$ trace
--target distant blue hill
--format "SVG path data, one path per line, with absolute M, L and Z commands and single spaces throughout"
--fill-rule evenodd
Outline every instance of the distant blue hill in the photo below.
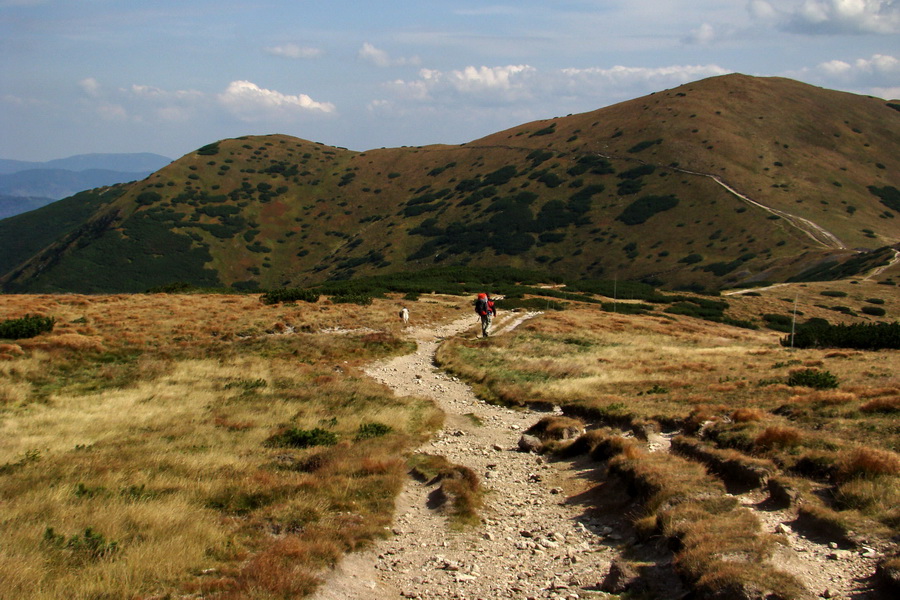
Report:
M 43 169 L 59 169 L 79 172 L 94 169 L 124 172 L 128 173 L 147 172 L 154 172 L 170 163 L 172 159 L 154 153 L 128 153 L 124 154 L 84 154 L 43 162 L 35 162 L 4 159 L 0 159 L 0 175 L 10 174 L 26 170 Z
M 6 175 L 0 175 L 0 194 L 9 196 L 30 197 L 44 197 L 56 200 L 70 196 L 84 190 L 143 179 L 153 171 L 130 173 L 94 169 L 77 172 L 60 169 L 33 169 Z
M 150 153 L 128 154 L 86 154 L 43 162 L 35 162 L 0 159 L 0 219 L 30 211 L 53 201 L 68 197 L 85 190 L 142 179 L 172 162 L 170 158 Z

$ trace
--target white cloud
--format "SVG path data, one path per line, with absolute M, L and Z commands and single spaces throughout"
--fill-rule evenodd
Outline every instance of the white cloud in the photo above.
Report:
M 507 102 L 529 95 L 526 83 L 527 78 L 537 70 L 527 65 L 509 65 L 497 67 L 480 67 L 468 66 L 460 70 L 441 71 L 430 69 L 422 69 L 419 73 L 419 79 L 411 81 L 397 80 L 389 84 L 401 97 L 411 100 L 446 102 L 453 102 L 455 98 L 467 96 L 471 98 L 478 97 L 483 100 Z
M 716 65 L 673 65 L 664 67 L 636 67 L 614 66 L 610 68 L 563 69 L 562 73 L 570 79 L 573 84 L 586 85 L 590 87 L 601 87 L 611 90 L 623 91 L 632 89 L 636 86 L 644 87 L 651 91 L 655 91 L 669 86 L 678 85 L 703 78 L 727 74 L 732 72 Z
M 317 58 L 323 55 L 324 51 L 317 48 L 301 46 L 293 43 L 289 43 L 265 48 L 264 51 L 272 55 L 293 59 L 310 59 Z
M 889 55 L 878 54 L 866 59 L 858 59 L 852 62 L 847 62 L 839 60 L 832 60 L 819 64 L 814 71 L 827 76 L 838 77 L 845 79 L 855 79 L 875 77 L 883 79 L 891 79 L 895 81 L 900 77 L 900 59 Z
M 218 95 L 219 102 L 236 117 L 246 121 L 254 121 L 270 117 L 287 117 L 314 112 L 323 113 L 333 113 L 337 110 L 333 104 L 325 102 L 318 102 L 305 94 L 287 95 L 277 91 L 262 88 L 249 81 L 233 81 L 224 92 Z
M 886 98 L 892 98 L 900 80 L 900 58 L 889 55 L 877 54 L 867 58 L 861 58 L 850 61 L 837 59 L 823 62 L 816 66 L 785 74 L 789 77 L 831 88 L 839 89 Z
M 101 94 L 99 82 L 94 77 L 90 77 L 81 80 L 78 82 L 79 86 L 86 95 L 95 98 L 99 97 Z
M 691 44 L 707 45 L 715 41 L 717 36 L 713 26 L 707 23 L 703 23 L 700 27 L 691 31 L 684 39 L 684 43 Z
M 417 65 L 421 62 L 418 57 L 400 58 L 393 58 L 385 51 L 374 46 L 373 44 L 366 42 L 358 52 L 358 58 L 379 67 L 403 66 L 408 65 Z
M 764 21 L 771 21 L 779 18 L 779 13 L 770 3 L 765 0 L 751 0 L 748 3 L 748 10 L 753 18 Z
M 678 65 L 654 68 L 616 66 L 609 68 L 572 68 L 548 71 L 541 71 L 529 65 L 509 65 L 496 67 L 471 66 L 458 70 L 445 71 L 422 69 L 416 80 L 395 80 L 385 85 L 393 94 L 393 101 L 370 105 L 383 108 L 405 103 L 463 106 L 472 108 L 498 106 L 540 106 L 549 107 L 563 104 L 585 110 L 598 108 L 614 102 L 707 77 L 727 74 L 731 72 L 716 65 Z
M 784 30 L 807 34 L 893 34 L 900 33 L 900 3 L 896 0 L 806 0 L 780 3 L 776 6 L 764 0 L 751 0 L 748 4 L 748 10 L 753 18 L 770 23 Z
M 140 97 L 164 101 L 201 99 L 206 96 L 202 92 L 191 90 L 184 90 L 168 91 L 154 86 L 140 85 L 136 84 L 127 89 L 123 89 L 122 92 L 131 94 L 137 97 Z

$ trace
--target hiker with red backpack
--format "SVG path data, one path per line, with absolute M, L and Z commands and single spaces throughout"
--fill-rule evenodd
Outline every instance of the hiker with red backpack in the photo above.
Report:
M 482 337 L 488 337 L 493 318 L 496 314 L 494 303 L 486 293 L 479 293 L 474 303 L 475 311 L 480 317 L 482 330 Z

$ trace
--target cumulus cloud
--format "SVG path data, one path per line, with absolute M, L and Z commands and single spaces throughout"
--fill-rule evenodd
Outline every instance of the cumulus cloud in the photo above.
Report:
M 563 69 L 562 74 L 568 78 L 569 85 L 582 87 L 585 91 L 593 89 L 603 89 L 619 95 L 630 95 L 637 87 L 653 91 L 703 78 L 728 74 L 730 71 L 716 65 L 671 65 L 662 67 L 636 67 L 614 66 L 610 68 Z
M 891 55 L 877 54 L 867 58 L 860 58 L 853 60 L 844 60 L 836 59 L 820 63 L 814 67 L 788 73 L 787 76 L 827 87 L 843 89 L 890 99 L 896 97 L 897 83 L 900 78 L 900 58 Z
M 333 113 L 337 110 L 333 104 L 326 102 L 318 102 L 305 94 L 289 95 L 273 90 L 262 88 L 252 82 L 240 80 L 231 82 L 227 89 L 218 96 L 219 103 L 237 117 L 246 121 L 255 121 L 270 117 L 287 117 L 311 113 Z
M 754 18 L 771 23 L 784 30 L 806 34 L 893 34 L 900 33 L 900 3 L 896 0 L 806 0 L 773 4 L 764 0 L 751 0 L 748 4 L 748 10 Z
M 323 55 L 324 51 L 320 49 L 311 47 L 306 47 L 293 43 L 288 43 L 280 45 L 264 48 L 264 51 L 272 55 L 292 59 L 310 59 L 317 58 Z
M 552 105 L 562 101 L 588 109 L 601 107 L 606 104 L 706 77 L 726 74 L 731 72 L 716 65 L 681 65 L 653 68 L 614 66 L 610 68 L 573 68 L 549 71 L 541 71 L 529 65 L 508 65 L 495 67 L 471 66 L 458 70 L 443 71 L 428 69 L 420 70 L 418 78 L 413 80 L 396 80 L 386 85 L 394 95 L 394 102 L 409 102 L 479 106 L 514 105 L 519 104 Z
M 496 67 L 482 67 L 469 66 L 459 70 L 442 71 L 431 69 L 422 69 L 419 73 L 419 79 L 410 81 L 398 80 L 391 83 L 390 87 L 401 97 L 412 100 L 444 102 L 452 102 L 461 96 L 478 97 L 482 99 L 503 102 L 514 101 L 530 94 L 526 83 L 529 76 L 537 71 L 528 65 L 509 65 Z
M 373 44 L 366 42 L 358 52 L 358 58 L 379 67 L 403 66 L 408 65 L 417 65 L 421 63 L 419 57 L 399 58 L 393 58 L 385 51 L 374 46 Z
M 713 42 L 717 37 L 713 26 L 707 23 L 703 23 L 700 27 L 693 30 L 683 40 L 684 43 L 689 44 L 707 45 Z
M 815 71 L 833 78 L 839 78 L 845 81 L 854 80 L 874 80 L 875 82 L 896 81 L 900 73 L 900 60 L 892 56 L 879 54 L 867 59 L 857 59 L 851 62 L 836 60 L 828 61 L 818 65 Z

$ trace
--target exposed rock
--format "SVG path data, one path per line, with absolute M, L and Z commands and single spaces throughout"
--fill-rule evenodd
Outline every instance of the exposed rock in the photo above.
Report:
M 601 590 L 608 593 L 621 594 L 629 590 L 632 586 L 639 578 L 640 574 L 637 568 L 634 564 L 624 560 L 617 559 L 612 562 L 609 572 L 600 586 Z
M 519 438 L 518 445 L 519 452 L 530 452 L 539 453 L 543 448 L 543 444 L 540 439 L 534 436 L 526 434 L 524 434 Z

